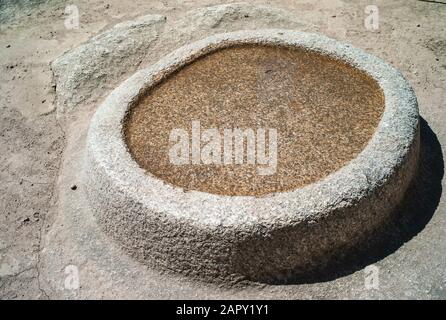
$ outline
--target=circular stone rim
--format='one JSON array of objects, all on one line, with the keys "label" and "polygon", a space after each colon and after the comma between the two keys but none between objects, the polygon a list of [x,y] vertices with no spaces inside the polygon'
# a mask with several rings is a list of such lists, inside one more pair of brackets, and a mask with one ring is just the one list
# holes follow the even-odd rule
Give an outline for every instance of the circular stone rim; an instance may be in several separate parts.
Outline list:
[{"label": "circular stone rim", "polygon": [[[90,203],[102,218],[102,222],[112,229],[118,226],[132,229],[132,236],[137,228],[129,225],[137,219],[150,223],[162,220],[208,232],[221,228],[250,233],[260,229],[275,230],[297,225],[304,221],[316,222],[330,214],[356,205],[373,193],[378,192],[409,162],[419,153],[411,151],[418,140],[419,117],[417,100],[412,89],[400,72],[382,60],[361,50],[321,35],[291,30],[268,29],[255,31],[247,30],[214,35],[180,48],[169,54],[152,66],[136,73],[112,92],[97,110],[91,121],[87,139],[87,186]],[[374,134],[365,148],[345,166],[316,182],[291,191],[273,193],[259,197],[251,196],[226,196],[191,190],[186,192],[180,187],[170,185],[140,168],[129,152],[124,139],[123,127],[129,109],[138,103],[148,90],[177,70],[203,55],[238,44],[262,44],[295,47],[320,53],[347,63],[353,67],[363,71],[374,79],[383,91],[385,102],[384,112]],[[395,206],[411,180],[413,168],[408,168],[403,174],[405,181],[389,193],[388,205],[384,209],[387,214]],[[113,205],[121,210],[119,214],[111,214],[110,205],[117,194],[126,202]],[[359,216],[348,216],[356,221],[374,219],[367,216],[368,212],[353,212]]]}]

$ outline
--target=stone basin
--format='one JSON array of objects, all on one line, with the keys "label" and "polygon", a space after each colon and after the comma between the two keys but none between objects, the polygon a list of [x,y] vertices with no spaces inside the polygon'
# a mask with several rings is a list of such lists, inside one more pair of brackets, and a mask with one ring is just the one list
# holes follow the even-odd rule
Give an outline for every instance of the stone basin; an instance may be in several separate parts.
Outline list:
[{"label": "stone basin", "polygon": [[[91,122],[87,142],[86,171],[87,196],[103,230],[138,260],[154,268],[192,276],[203,280],[224,282],[246,280],[272,282],[312,273],[335,260],[336,256],[353,250],[372,237],[379,237],[380,228],[392,219],[395,207],[399,204],[417,169],[419,144],[419,125],[417,101],[412,89],[399,72],[381,60],[349,45],[318,35],[288,30],[259,30],[218,34],[180,48],[150,67],[138,72],[113,91],[97,110]],[[194,143],[194,133],[213,132],[224,152],[224,130],[252,130],[259,155],[259,129],[266,129],[265,144],[271,152],[271,140],[276,139],[276,162],[265,163],[256,158],[244,157],[242,163],[225,162],[225,153],[203,158],[203,149],[211,139],[204,141],[201,133]],[[187,135],[187,155],[180,164],[171,162],[172,130]],[[242,145],[248,150],[248,141]]]}]

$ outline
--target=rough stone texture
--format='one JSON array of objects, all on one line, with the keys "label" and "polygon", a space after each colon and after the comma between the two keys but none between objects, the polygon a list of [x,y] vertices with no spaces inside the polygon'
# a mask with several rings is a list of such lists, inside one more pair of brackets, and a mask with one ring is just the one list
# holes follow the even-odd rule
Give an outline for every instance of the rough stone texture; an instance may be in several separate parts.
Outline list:
[{"label": "rough stone texture", "polygon": [[[308,274],[329,263],[336,255],[355,247],[362,241],[370,239],[381,226],[391,220],[396,205],[400,203],[417,167],[419,144],[419,125],[417,101],[411,88],[399,72],[381,60],[362,51],[323,36],[293,31],[277,30],[243,31],[212,36],[176,50],[149,68],[138,72],[110,94],[93,117],[87,140],[86,165],[86,187],[90,203],[104,229],[134,256],[152,266],[214,281],[236,281],[244,279],[266,282],[272,282]],[[316,51],[336,59],[340,59],[365,72],[375,79],[383,91],[385,99],[385,111],[376,131],[366,148],[349,164],[320,181],[302,188],[261,198],[246,196],[235,197],[213,195],[195,191],[186,192],[145,174],[128,152],[123,135],[123,121],[128,111],[146,91],[173,72],[202,55],[235,44],[262,44],[294,46]]]},{"label": "rough stone texture", "polygon": [[[86,43],[71,50],[53,62],[51,67],[55,78],[57,113],[63,113],[74,110],[79,104],[91,99],[99,98],[102,92],[117,82],[127,72],[134,72],[139,65],[149,49],[158,38],[160,29],[164,26],[166,18],[161,15],[146,15],[135,20],[117,24],[111,29],[93,38]],[[119,66],[118,69],[112,66]]]}]

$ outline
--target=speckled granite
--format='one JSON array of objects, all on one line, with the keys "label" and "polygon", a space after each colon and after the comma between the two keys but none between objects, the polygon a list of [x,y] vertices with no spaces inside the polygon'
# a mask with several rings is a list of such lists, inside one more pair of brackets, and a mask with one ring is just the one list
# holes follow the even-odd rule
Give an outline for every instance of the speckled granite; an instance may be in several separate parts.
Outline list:
[{"label": "speckled granite", "polygon": [[[135,257],[151,266],[213,281],[236,281],[245,278],[258,281],[268,281],[310,272],[334,258],[340,252],[356,245],[374,235],[374,231],[391,218],[392,209],[399,203],[417,167],[419,144],[419,125],[417,101],[411,88],[399,72],[381,60],[362,51],[323,36],[287,30],[258,30],[215,35],[179,49],[149,68],[136,73],[109,95],[92,119],[87,142],[86,183],[90,204],[104,230],[118,241]],[[319,52],[336,59],[340,59],[365,72],[377,81],[384,94],[385,110],[374,135],[363,151],[345,166],[320,181],[292,191],[276,193],[260,198],[252,196],[224,196],[195,191],[185,192],[145,173],[132,158],[124,141],[123,124],[129,108],[135,105],[148,89],[185,64],[206,53],[236,44],[242,43],[296,46]]]}]

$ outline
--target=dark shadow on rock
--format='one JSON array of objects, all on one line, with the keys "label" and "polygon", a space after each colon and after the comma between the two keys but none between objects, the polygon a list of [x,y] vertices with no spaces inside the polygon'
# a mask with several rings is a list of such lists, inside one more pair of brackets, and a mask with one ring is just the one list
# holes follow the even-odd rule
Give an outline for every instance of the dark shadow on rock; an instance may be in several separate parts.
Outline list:
[{"label": "dark shadow on rock", "polygon": [[309,275],[288,278],[285,284],[305,284],[329,281],[351,274],[390,255],[420,232],[430,220],[437,208],[442,192],[441,182],[444,174],[444,165],[441,146],[435,134],[424,119],[420,118],[420,163],[418,171],[404,197],[403,201],[396,210],[395,219],[383,228],[373,240],[361,245],[359,249],[345,253],[341,256],[337,256],[336,260],[313,274]]}]

